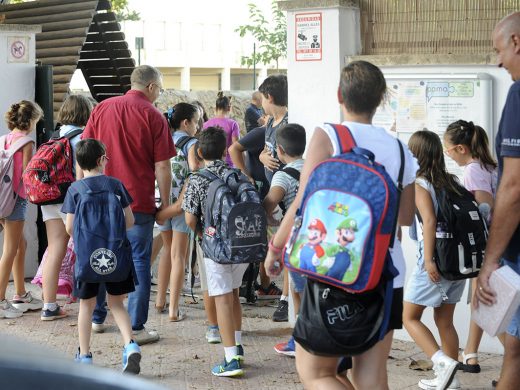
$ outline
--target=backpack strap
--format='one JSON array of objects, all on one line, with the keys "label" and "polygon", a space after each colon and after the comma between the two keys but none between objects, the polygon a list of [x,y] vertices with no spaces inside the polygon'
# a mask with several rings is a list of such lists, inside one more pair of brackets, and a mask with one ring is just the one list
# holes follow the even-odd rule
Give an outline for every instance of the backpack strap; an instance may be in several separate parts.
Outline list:
[{"label": "backpack strap", "polygon": [[62,138],[66,138],[66,139],[70,140],[78,135],[83,133],[83,129],[77,129],[67,133],[66,135],[62,136],[60,134],[60,130],[57,130],[52,133],[50,139],[54,140]]},{"label": "backpack strap", "polygon": [[400,156],[400,167],[397,182],[397,210],[395,216],[394,223],[392,231],[391,239],[389,247],[393,248],[394,244],[397,226],[398,217],[399,213],[400,200],[403,189],[403,182],[402,184],[404,173],[405,163],[405,159],[404,150],[402,145],[398,138],[396,139],[399,148]]},{"label": "backpack strap", "polygon": [[[9,155],[10,156],[14,155],[17,152],[30,142],[34,142],[35,141],[31,138],[27,136],[23,136],[19,138],[13,143],[12,143],[6,151]],[[0,137],[3,149],[5,150],[5,146],[7,142],[7,136],[3,136],[1,137]]]},{"label": "backpack strap", "polygon": [[205,168],[203,169],[201,169],[195,173],[202,175],[201,176],[203,177],[211,181],[211,182],[217,179],[221,179],[220,177],[212,172]]},{"label": "backpack strap", "polygon": [[340,147],[340,154],[346,153],[351,151],[357,145],[355,141],[349,128],[341,124],[329,124],[335,131],[338,143]]},{"label": "backpack strap", "polygon": [[297,170],[297,169],[290,167],[285,167],[281,170],[295,180],[299,182],[300,180],[300,171]]},{"label": "backpack strap", "polygon": [[[175,143],[175,147],[176,147],[182,150],[186,145],[189,142],[193,139],[195,139],[195,137],[189,136],[185,136],[181,138]],[[183,149],[183,153],[185,153]]]}]

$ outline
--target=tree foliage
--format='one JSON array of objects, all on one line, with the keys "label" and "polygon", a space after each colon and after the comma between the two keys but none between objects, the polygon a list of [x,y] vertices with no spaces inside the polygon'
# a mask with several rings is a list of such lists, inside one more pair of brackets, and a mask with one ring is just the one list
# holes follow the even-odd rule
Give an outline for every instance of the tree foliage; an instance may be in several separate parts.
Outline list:
[{"label": "tree foliage", "polygon": [[273,0],[271,5],[272,17],[270,23],[256,4],[252,3],[248,4],[250,16],[250,24],[240,26],[234,31],[239,32],[241,37],[251,34],[257,42],[256,53],[253,53],[249,56],[242,56],[241,61],[242,65],[253,66],[254,63],[268,65],[274,62],[278,70],[279,59],[287,57],[287,35],[286,16],[284,12],[279,9],[277,2]]}]

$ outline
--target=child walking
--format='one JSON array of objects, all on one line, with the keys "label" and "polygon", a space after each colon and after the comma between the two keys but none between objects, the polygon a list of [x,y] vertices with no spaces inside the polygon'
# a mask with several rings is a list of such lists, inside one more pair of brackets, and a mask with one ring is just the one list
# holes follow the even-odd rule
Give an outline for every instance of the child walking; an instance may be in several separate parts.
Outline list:
[{"label": "child walking", "polygon": [[[457,333],[452,321],[456,303],[460,301],[465,285],[465,280],[455,281],[446,280],[440,275],[434,260],[437,221],[436,212],[438,207],[436,193],[443,191],[458,193],[461,189],[456,177],[448,173],[444,162],[442,144],[437,134],[431,131],[423,130],[414,133],[409,142],[409,148],[418,160],[419,166],[415,187],[415,203],[423,225],[417,223],[418,261],[405,289],[404,299],[403,323],[410,336],[434,363],[435,378],[431,380],[421,379],[418,385],[422,389],[460,389],[460,383],[454,376],[458,366],[458,350],[459,342]],[[434,319],[441,338],[441,348],[437,343],[429,328],[420,320],[426,307],[434,307]]]},{"label": "child walking", "polygon": [[[483,128],[463,120],[459,120],[450,124],[447,128],[443,138],[445,153],[460,166],[464,167],[463,181],[465,188],[473,194],[485,219],[490,222],[497,186],[498,175],[497,170],[497,163],[490,152],[487,134]],[[462,371],[472,373],[479,373],[481,369],[478,360],[478,349],[483,333],[482,329],[471,320],[468,337],[462,356]],[[477,278],[473,278],[471,286],[473,291],[475,291]],[[503,340],[503,336],[498,338]]]},{"label": "child walking", "polygon": [[[118,180],[104,175],[104,169],[108,159],[105,147],[100,141],[92,139],[85,139],[77,143],[76,158],[78,166],[82,169],[84,178],[73,183],[69,188],[61,211],[67,214],[66,221],[66,231],[70,236],[78,230],[74,228],[75,223],[79,223],[75,216],[87,188],[89,189],[88,193],[96,194],[96,191],[108,191],[113,193],[119,200],[124,213],[124,222],[127,229],[133,226],[134,217],[130,207],[132,200],[124,185]],[[132,330],[129,315],[123,304],[126,294],[135,291],[133,274],[130,270],[129,275],[121,275],[121,282],[110,282],[104,283],[108,294],[108,305],[122,336],[124,344],[122,363],[123,372],[138,374],[140,370],[141,350],[132,338]],[[86,364],[92,364],[92,354],[90,350],[90,338],[92,327],[91,320],[96,302],[96,298],[101,283],[88,283],[77,280],[75,284],[75,291],[74,295],[80,299],[78,319],[79,349],[75,358],[76,362]],[[81,255],[77,248],[89,244],[74,236],[75,248],[77,256],[77,264],[82,263]],[[110,219],[114,217],[107,212],[105,226],[112,226]],[[101,197],[96,199],[101,207],[105,206]],[[78,267],[76,267],[76,279],[80,279],[78,275]]]},{"label": "child walking", "polygon": [[[217,310],[217,319],[224,347],[225,359],[221,364],[217,364],[212,370],[213,375],[230,377],[243,375],[242,363],[244,354],[241,340],[242,313],[239,298],[239,288],[242,283],[243,276],[248,264],[220,264],[207,257],[203,260],[206,267],[208,290],[208,294],[214,298]],[[193,174],[189,179],[185,192],[182,207],[185,212],[186,223],[197,234],[201,234],[199,226],[204,226],[206,205],[210,180],[199,174]],[[229,168],[222,159],[226,151],[226,135],[222,129],[215,127],[208,127],[199,136],[199,145],[198,152],[204,161],[206,170],[219,177],[223,177]]]},{"label": "child walking", "polygon": [[[0,261],[0,318],[18,318],[27,310],[38,310],[42,308],[44,302],[31,296],[31,292],[26,292],[24,282],[24,272],[26,241],[23,235],[23,231],[27,208],[26,192],[22,180],[22,173],[33,155],[34,141],[27,136],[35,130],[37,123],[43,115],[41,108],[34,102],[23,100],[12,105],[5,115],[5,119],[10,132],[9,134],[0,138],[0,147],[5,154],[15,151],[12,160],[12,178],[7,175],[1,178],[2,194],[6,199],[2,199],[2,209],[0,213],[0,223],[4,231],[3,249]],[[11,272],[12,271],[16,293],[11,302],[7,300],[5,295]],[[17,199],[12,210],[7,210],[4,206],[4,201],[10,196]]]}]

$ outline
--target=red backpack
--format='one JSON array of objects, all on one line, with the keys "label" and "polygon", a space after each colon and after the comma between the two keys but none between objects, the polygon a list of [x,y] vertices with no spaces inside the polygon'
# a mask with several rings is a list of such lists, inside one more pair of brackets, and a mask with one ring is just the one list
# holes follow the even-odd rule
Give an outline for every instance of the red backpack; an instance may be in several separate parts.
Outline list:
[{"label": "red backpack", "polygon": [[73,160],[70,139],[82,133],[83,129],[79,129],[70,132],[61,138],[58,130],[53,133],[50,140],[40,146],[35,154],[28,164],[23,175],[23,180],[27,193],[27,198],[30,202],[38,205],[55,204],[62,203],[69,187],[71,183],[75,181],[72,168]]}]

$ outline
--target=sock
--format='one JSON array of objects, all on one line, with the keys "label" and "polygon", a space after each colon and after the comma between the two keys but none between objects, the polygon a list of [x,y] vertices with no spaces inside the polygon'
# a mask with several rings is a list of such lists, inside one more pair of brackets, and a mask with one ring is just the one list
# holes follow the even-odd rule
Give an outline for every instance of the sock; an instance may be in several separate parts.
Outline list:
[{"label": "sock", "polygon": [[232,346],[234,347],[224,347],[225,356],[226,362],[230,362],[235,356],[237,356],[238,351],[236,346]]},{"label": "sock", "polygon": [[280,301],[288,301],[288,296],[282,295],[281,294]]},{"label": "sock", "polygon": [[209,324],[208,329],[217,329],[217,330],[219,329],[218,325],[210,325]]},{"label": "sock", "polygon": [[48,310],[52,311],[56,310],[58,305],[57,304],[56,302],[52,303],[44,303],[43,310]]},{"label": "sock", "polygon": [[436,363],[442,358],[446,356],[443,351],[439,349],[434,355],[432,355],[431,359],[434,364],[438,364]]},{"label": "sock", "polygon": [[241,331],[235,331],[235,341],[236,345],[240,345],[241,343]]}]

